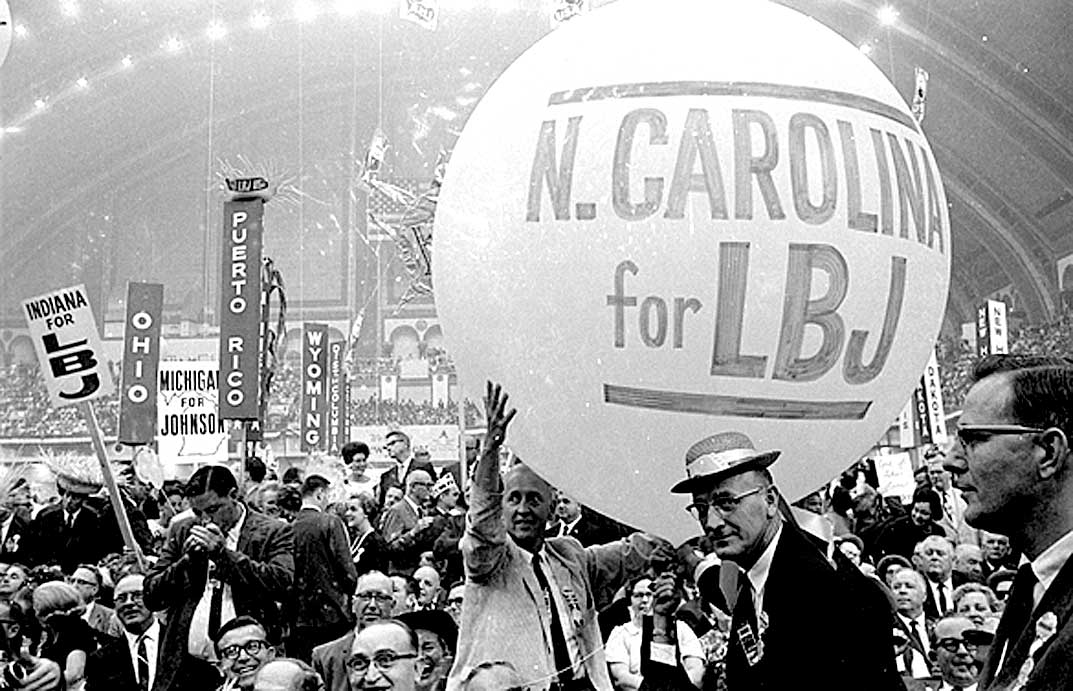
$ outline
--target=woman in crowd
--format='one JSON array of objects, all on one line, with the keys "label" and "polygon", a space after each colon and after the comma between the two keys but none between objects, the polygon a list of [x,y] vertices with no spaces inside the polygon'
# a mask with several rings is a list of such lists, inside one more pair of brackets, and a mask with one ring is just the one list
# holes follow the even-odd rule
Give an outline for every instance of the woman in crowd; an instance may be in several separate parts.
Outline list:
[{"label": "woman in crowd", "polygon": [[348,497],[345,503],[345,520],[350,541],[350,553],[358,574],[362,574],[372,570],[384,571],[387,567],[387,546],[382,536],[374,528],[377,518],[377,504],[372,495],[364,492],[359,492]]},{"label": "woman in crowd", "polygon": [[95,651],[98,646],[95,634],[83,617],[85,607],[77,590],[69,584],[59,581],[51,581],[34,588],[32,600],[34,612],[44,630],[45,638],[40,650],[41,656],[54,661],[61,666],[68,691],[76,691],[84,685],[85,662],[89,654]]},{"label": "woman in crowd", "polygon": [[982,626],[987,618],[999,614],[998,599],[989,587],[971,581],[954,589],[952,596],[954,612],[969,619],[977,626]]},{"label": "woman in crowd", "polygon": [[[652,614],[652,579],[644,576],[631,581],[627,589],[631,599],[629,605],[631,620],[614,628],[609,636],[605,646],[605,654],[613,683],[618,691],[638,691],[644,679],[641,674],[642,617]],[[694,684],[698,686],[704,671],[704,653],[694,632],[683,621],[676,621],[675,630],[679,654],[679,661]]]}]

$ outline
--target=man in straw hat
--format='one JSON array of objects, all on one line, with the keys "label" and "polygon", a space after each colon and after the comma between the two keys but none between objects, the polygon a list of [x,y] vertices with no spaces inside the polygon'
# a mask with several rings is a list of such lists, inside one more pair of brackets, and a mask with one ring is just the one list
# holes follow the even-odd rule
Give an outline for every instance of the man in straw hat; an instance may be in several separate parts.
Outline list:
[{"label": "man in straw hat", "polygon": [[698,586],[706,598],[717,603],[733,599],[731,639],[727,654],[726,678],[729,691],[789,688],[789,684],[809,686],[807,674],[824,689],[899,689],[903,687],[893,665],[892,614],[880,592],[855,570],[837,570],[817,547],[793,522],[784,520],[779,493],[768,469],[780,455],[780,451],[758,451],[747,435],[738,432],[722,432],[700,440],[686,451],[686,478],[671,488],[673,493],[693,495],[688,509],[710,540],[728,580],[736,576],[737,598],[724,598],[720,590],[720,570],[711,561],[698,566]]},{"label": "man in straw hat", "polygon": [[34,564],[58,564],[69,575],[81,563],[95,564],[104,554],[102,547],[102,523],[99,514],[87,504],[87,498],[101,490],[102,486],[98,480],[89,476],[88,468],[80,468],[71,463],[69,467],[55,469],[57,486],[61,499],[60,503],[45,508],[33,521],[26,542],[32,556],[27,560]]}]

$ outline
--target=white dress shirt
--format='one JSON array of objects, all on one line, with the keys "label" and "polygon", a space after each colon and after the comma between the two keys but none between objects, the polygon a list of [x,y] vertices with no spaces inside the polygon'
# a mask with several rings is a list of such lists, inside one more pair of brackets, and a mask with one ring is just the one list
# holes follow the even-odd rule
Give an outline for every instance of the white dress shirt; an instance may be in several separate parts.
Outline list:
[{"label": "white dress shirt", "polygon": [[930,641],[928,635],[925,616],[923,612],[913,619],[899,613],[898,615],[908,631],[917,633],[924,650],[923,654],[915,647],[909,644],[913,654],[911,669],[906,670],[900,655],[897,660],[899,671],[915,678],[925,678],[931,675],[927,659],[931,649]]},{"label": "white dress shirt", "polygon": [[148,688],[152,688],[156,676],[158,649],[160,638],[160,623],[155,619],[145,633],[140,636],[131,633],[124,628],[124,634],[131,657],[135,680],[138,681],[138,641],[144,637],[149,671]]},{"label": "white dress shirt", "polygon": [[[211,637],[214,632],[208,631],[213,591],[213,578],[206,579],[206,584],[201,598],[193,614],[190,625],[188,640],[188,652],[195,657],[215,662],[216,656]],[[221,582],[222,594],[222,602],[220,614],[220,625],[236,617],[232,591],[229,583]],[[240,533],[247,515],[245,507],[237,503],[241,513],[238,520],[225,536],[224,548],[236,552]],[[211,560],[207,568],[211,576],[213,565]]]},{"label": "white dress shirt", "polygon": [[758,633],[761,637],[766,629],[768,618],[763,607],[764,595],[774,553],[783,531],[783,526],[780,520],[775,536],[754,565],[748,570],[747,575],[753,589],[754,609],[757,615]]},{"label": "white dress shirt", "polygon": [[1073,531],[1070,531],[1056,541],[1035,559],[1031,561],[1032,570],[1038,580],[1033,593],[1033,606],[1038,607],[1046,591],[1053,582],[1061,569],[1073,553]]}]

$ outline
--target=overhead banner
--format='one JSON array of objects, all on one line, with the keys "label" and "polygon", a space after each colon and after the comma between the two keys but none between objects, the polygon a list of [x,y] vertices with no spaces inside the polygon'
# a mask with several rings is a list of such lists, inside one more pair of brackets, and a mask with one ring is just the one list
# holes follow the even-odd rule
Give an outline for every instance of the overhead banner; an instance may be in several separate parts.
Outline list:
[{"label": "overhead banner", "polygon": [[948,440],[946,425],[941,383],[941,375],[934,350],[933,351],[921,381],[923,390],[926,408],[928,428],[932,443],[937,444],[945,444]]},{"label": "overhead banner", "polygon": [[166,360],[159,363],[158,420],[158,457],[165,467],[183,464],[226,462],[228,433],[224,420],[219,416],[220,372],[218,363],[211,361],[183,360]]},{"label": "overhead banner", "polygon": [[327,418],[327,349],[328,344],[327,325],[318,323],[305,323],[302,336],[302,378],[301,401],[301,451],[306,452],[324,449]]},{"label": "overhead banner", "polygon": [[78,285],[45,294],[26,300],[22,304],[23,310],[49,395],[50,405],[60,407],[88,401],[112,394],[116,389],[105,359],[96,323],[85,287]]},{"label": "overhead banner", "polygon": [[345,444],[349,442],[349,384],[344,364],[346,353],[346,343],[342,341],[334,341],[329,346],[328,360],[329,364],[329,382],[327,398],[328,403],[327,450],[334,455],[338,455]]},{"label": "overhead banner", "polygon": [[157,379],[160,356],[160,339],[164,288],[162,284],[129,282],[127,287],[126,310],[122,363],[121,391],[118,442],[129,445],[143,445],[154,441],[157,422]]},{"label": "overhead banner", "polygon": [[256,420],[259,414],[261,327],[261,267],[264,201],[260,199],[225,202],[224,209],[225,220],[221,275],[219,371],[222,394],[219,399],[220,417],[226,419]]},{"label": "overhead banner", "polygon": [[989,300],[979,307],[977,313],[977,354],[982,357],[993,354],[1008,354],[1008,337],[1006,313],[1006,305],[1003,301]]}]

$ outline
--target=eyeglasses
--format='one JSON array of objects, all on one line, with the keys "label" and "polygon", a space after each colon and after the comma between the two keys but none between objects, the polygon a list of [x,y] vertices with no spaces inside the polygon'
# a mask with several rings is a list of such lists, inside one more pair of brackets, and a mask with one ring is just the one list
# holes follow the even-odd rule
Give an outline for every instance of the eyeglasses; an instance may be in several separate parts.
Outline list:
[{"label": "eyeglasses", "polygon": [[137,603],[142,603],[144,599],[143,592],[136,591],[134,592],[122,593],[114,596],[114,602],[117,606],[126,602]]},{"label": "eyeglasses", "polygon": [[450,598],[447,600],[447,604],[453,606],[461,607],[465,598],[459,597],[456,598]]},{"label": "eyeglasses", "polygon": [[75,578],[71,577],[70,582],[72,584],[82,585],[90,587],[96,587],[97,583],[91,580]]},{"label": "eyeglasses", "polygon": [[734,512],[745,498],[766,490],[768,486],[761,486],[737,495],[716,497],[707,502],[696,502],[684,508],[695,519],[702,522],[707,520],[710,510],[713,509],[722,516],[727,516]]},{"label": "eyeglasses", "polygon": [[363,655],[354,655],[347,662],[347,667],[353,672],[364,675],[368,672],[371,664],[375,665],[381,672],[389,670],[397,664],[399,660],[416,658],[418,653],[398,653],[388,650],[376,652],[371,659]]},{"label": "eyeglasses", "polygon": [[971,655],[976,653],[979,646],[975,643],[971,643],[959,638],[944,638],[937,641],[936,645],[941,648],[950,653],[956,653],[961,646],[964,646],[967,652]]},{"label": "eyeglasses", "polygon": [[974,446],[987,440],[994,436],[1007,435],[1015,435],[1046,432],[1045,429],[1014,424],[977,425],[969,424],[961,424],[956,428],[955,433],[960,443],[967,447]]},{"label": "eyeglasses", "polygon": [[243,650],[250,656],[255,656],[259,654],[270,647],[266,640],[255,639],[242,644],[234,644],[221,649],[220,654],[223,659],[234,660],[238,659]]},{"label": "eyeglasses", "polygon": [[387,604],[394,601],[394,596],[392,595],[381,593],[358,593],[354,596],[359,600],[365,601],[374,600],[379,603],[383,604]]}]

